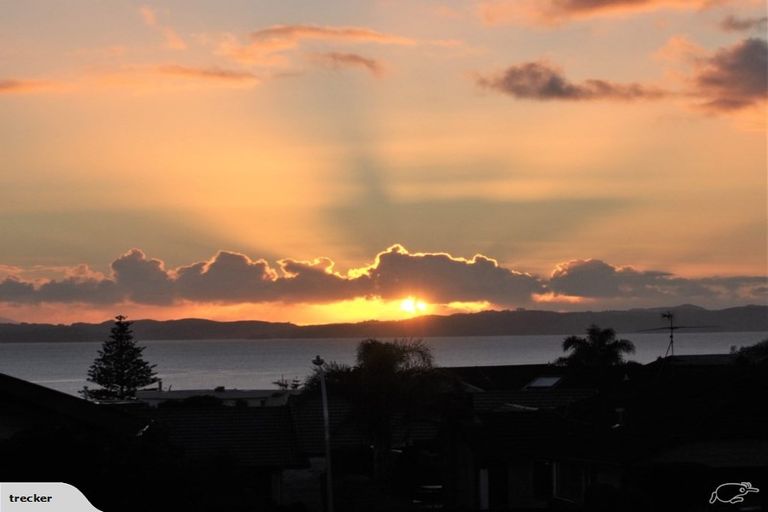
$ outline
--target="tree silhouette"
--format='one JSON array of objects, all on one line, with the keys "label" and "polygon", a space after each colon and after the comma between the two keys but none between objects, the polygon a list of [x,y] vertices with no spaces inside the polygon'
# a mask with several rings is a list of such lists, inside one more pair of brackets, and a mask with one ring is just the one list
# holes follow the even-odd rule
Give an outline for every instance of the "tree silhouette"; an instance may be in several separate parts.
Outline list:
[{"label": "tree silhouette", "polygon": [[615,331],[610,328],[603,329],[593,324],[587,330],[587,337],[570,336],[563,341],[562,346],[565,352],[571,351],[571,354],[565,357],[558,358],[557,363],[572,366],[585,366],[600,367],[618,365],[624,362],[624,354],[634,353],[635,349],[634,345],[631,341],[624,339],[617,339]]},{"label": "tree silhouette", "polygon": [[[428,346],[419,340],[396,340],[390,343],[368,338],[358,345],[355,366],[349,366],[331,361],[324,365],[329,394],[343,397],[349,401],[351,418],[366,436],[373,451],[374,472],[379,478],[395,441],[402,442],[406,439],[395,439],[395,424],[400,425],[399,433],[408,437],[410,423],[419,418],[440,416],[447,406],[442,396],[456,390],[458,385],[452,377],[433,366],[433,356]],[[308,393],[315,392],[319,386],[319,369],[305,381],[304,391]]]},{"label": "tree silhouette", "polygon": [[768,338],[767,338],[751,346],[742,347],[736,352],[738,361],[742,363],[759,363],[768,361]]},{"label": "tree silhouette", "polygon": [[122,400],[135,398],[136,389],[158,382],[154,371],[155,365],[148,364],[142,357],[144,347],[138,346],[133,338],[131,323],[122,315],[117,315],[108,340],[104,342],[96,358],[88,371],[88,381],[99,385],[101,389],[90,390],[87,386],[80,392],[85,398],[101,400]]}]

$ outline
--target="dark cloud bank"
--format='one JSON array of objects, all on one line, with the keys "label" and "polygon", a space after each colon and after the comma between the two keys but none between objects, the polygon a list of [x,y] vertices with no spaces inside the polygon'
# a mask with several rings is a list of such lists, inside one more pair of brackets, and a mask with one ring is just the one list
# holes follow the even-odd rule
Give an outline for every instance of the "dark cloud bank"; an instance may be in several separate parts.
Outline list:
[{"label": "dark cloud bank", "polygon": [[486,301],[498,306],[511,307],[530,304],[542,298],[556,302],[577,297],[607,303],[632,303],[636,301],[659,304],[694,302],[712,306],[765,301],[768,291],[766,276],[716,277],[689,279],[658,271],[642,271],[627,267],[616,267],[599,260],[574,260],[557,266],[548,279],[504,267],[490,258],[478,254],[470,259],[459,258],[443,253],[411,253],[397,244],[378,254],[371,265],[343,274],[335,271],[333,261],[323,257],[312,261],[280,260],[275,268],[263,259],[254,260],[242,254],[222,251],[211,259],[172,269],[166,269],[162,261],[147,257],[141,250],[133,249],[112,262],[110,276],[102,278],[79,276],[37,283],[10,276],[0,283],[0,302],[12,304],[81,303],[105,305],[127,302],[152,305],[169,305],[186,301],[212,303],[251,303],[274,302],[319,304],[360,297],[376,297],[395,300],[414,294],[434,303]]},{"label": "dark cloud bank", "polygon": [[[696,60],[689,78],[690,88],[681,94],[700,98],[707,110],[718,112],[729,112],[760,104],[768,98],[768,42],[759,38],[747,38],[733,45],[719,49],[707,57]],[[509,67],[501,73],[490,76],[479,76],[476,81],[479,86],[520,99],[543,101],[552,100],[571,101],[622,100],[624,101],[660,99],[674,94],[668,91],[638,83],[619,83],[601,79],[589,79],[579,82],[570,81],[558,67],[545,62],[528,62]],[[723,24],[733,30],[748,29],[765,23],[765,19],[744,20],[729,18]]]},{"label": "dark cloud bank", "polygon": [[721,49],[712,56],[698,64],[693,79],[697,94],[705,99],[705,106],[713,110],[722,111],[731,111],[754,105],[768,99],[768,44],[765,40],[757,38],[748,38],[732,46]]},{"label": "dark cloud bank", "polygon": [[[673,3],[668,0],[547,0],[542,0],[542,6],[553,15],[563,16],[566,15],[584,15],[599,14],[604,12],[632,10],[637,9],[650,9],[666,7]],[[692,9],[703,8],[709,3],[708,0],[679,0],[676,4],[683,7],[687,7]]]},{"label": "dark cloud bank", "polygon": [[545,100],[596,100],[603,99],[620,100],[655,99],[667,95],[664,91],[634,83],[627,84],[617,83],[599,79],[590,79],[576,83],[568,80],[559,69],[552,65],[544,62],[529,62],[507,68],[503,73],[493,77],[478,77],[478,85],[522,99]]}]

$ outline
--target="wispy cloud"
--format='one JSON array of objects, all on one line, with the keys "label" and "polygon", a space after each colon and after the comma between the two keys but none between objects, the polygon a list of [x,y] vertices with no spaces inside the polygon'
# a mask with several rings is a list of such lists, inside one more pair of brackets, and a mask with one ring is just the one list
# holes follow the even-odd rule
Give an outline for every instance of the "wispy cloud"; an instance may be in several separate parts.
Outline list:
[{"label": "wispy cloud", "polygon": [[321,65],[333,68],[358,68],[366,70],[373,75],[378,77],[383,75],[384,71],[383,65],[377,60],[354,53],[330,52],[315,54],[311,57],[313,61]]},{"label": "wispy cloud", "polygon": [[207,80],[213,81],[257,84],[261,82],[261,78],[252,72],[247,71],[226,69],[215,67],[195,67],[176,65],[165,65],[154,68],[159,74],[176,77]]},{"label": "wispy cloud", "polygon": [[768,16],[756,17],[748,17],[742,18],[731,15],[721,21],[720,25],[721,29],[730,32],[744,32],[754,30],[764,30],[768,24]]},{"label": "wispy cloud", "polygon": [[227,34],[219,43],[218,53],[248,64],[272,65],[283,63],[285,59],[281,53],[298,48],[304,41],[318,41],[349,44],[355,44],[366,43],[371,44],[408,46],[418,44],[416,40],[402,36],[380,32],[366,27],[324,26],[296,24],[298,25],[277,25],[258,30],[250,33],[246,42],[241,42],[234,34]]},{"label": "wispy cloud", "polygon": [[10,79],[0,81],[0,95],[44,93],[75,93],[91,91],[164,91],[193,86],[225,86],[252,87],[262,83],[263,77],[256,73],[247,70],[223,68],[214,66],[208,67],[187,66],[175,64],[156,65],[158,66],[126,67],[84,75],[79,77],[42,80]]},{"label": "wispy cloud", "polygon": [[536,100],[563,100],[580,101],[603,100],[623,100],[656,99],[665,97],[668,93],[660,89],[636,83],[623,84],[600,79],[589,79],[579,82],[573,82],[567,79],[559,68],[545,62],[528,62],[510,67],[495,76],[481,76],[476,79],[480,86],[521,99]]},{"label": "wispy cloud", "polygon": [[155,10],[148,6],[144,5],[139,7],[139,12],[144,22],[148,26],[157,26],[157,16]]},{"label": "wispy cloud", "polygon": [[176,50],[182,50],[187,48],[187,45],[184,39],[171,26],[160,23],[157,13],[153,8],[145,5],[139,7],[139,13],[146,26],[151,27],[157,30],[161,33],[168,48]]},{"label": "wispy cloud", "polygon": [[255,44],[268,46],[272,45],[281,46],[285,44],[296,44],[300,41],[310,39],[364,42],[369,42],[383,44],[410,45],[416,44],[415,39],[380,32],[366,27],[344,27],[312,25],[276,25],[250,33],[250,39]]},{"label": "wispy cloud", "polygon": [[13,79],[0,79],[0,94],[15,94],[31,92],[39,92],[44,90],[53,88],[55,84],[51,81],[41,80]]},{"label": "wispy cloud", "polygon": [[477,10],[479,15],[488,24],[540,24],[547,25],[563,23],[577,19],[599,16],[620,15],[663,9],[685,9],[694,10],[703,9],[713,4],[712,0],[482,0],[478,3]]}]

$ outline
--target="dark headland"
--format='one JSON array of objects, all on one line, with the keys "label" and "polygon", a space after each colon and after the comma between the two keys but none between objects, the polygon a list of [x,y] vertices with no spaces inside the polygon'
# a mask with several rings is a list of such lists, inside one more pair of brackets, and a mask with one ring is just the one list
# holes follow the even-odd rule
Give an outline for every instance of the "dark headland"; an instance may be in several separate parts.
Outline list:
[{"label": "dark headland", "polygon": [[[632,333],[666,325],[660,314],[666,311],[674,312],[676,325],[695,327],[682,332],[753,332],[768,331],[768,306],[760,305],[742,306],[718,310],[710,310],[690,304],[669,308],[655,308],[614,311],[557,312],[536,310],[492,311],[444,316],[431,315],[396,321],[373,321],[302,326],[290,323],[278,323],[259,321],[243,321],[223,322],[201,319],[186,319],[162,321],[152,320],[138,320],[132,325],[137,338],[145,340],[209,339],[326,338],[338,338],[458,336],[573,334],[581,333],[589,324],[611,327],[620,333]],[[51,342],[102,341],[112,320],[97,324],[79,323],[64,325],[33,323],[0,324],[0,342]]]}]

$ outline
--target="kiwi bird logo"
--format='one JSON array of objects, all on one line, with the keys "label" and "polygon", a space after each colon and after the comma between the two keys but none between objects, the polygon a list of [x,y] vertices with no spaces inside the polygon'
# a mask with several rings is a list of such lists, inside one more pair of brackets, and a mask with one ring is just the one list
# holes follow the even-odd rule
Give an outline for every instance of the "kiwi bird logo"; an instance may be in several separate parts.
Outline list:
[{"label": "kiwi bird logo", "polygon": [[741,482],[739,483],[725,483],[718,486],[709,499],[709,503],[713,504],[717,501],[724,503],[728,503],[733,504],[745,501],[743,497],[749,493],[755,493],[759,492],[759,489],[752,486],[750,482]]}]

